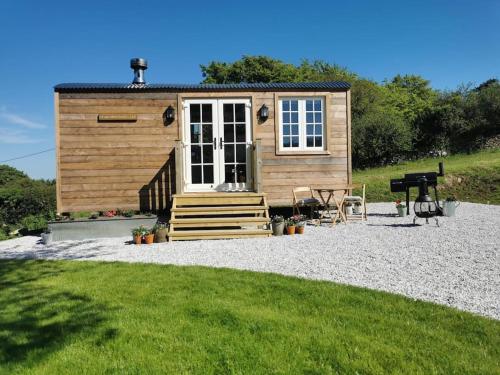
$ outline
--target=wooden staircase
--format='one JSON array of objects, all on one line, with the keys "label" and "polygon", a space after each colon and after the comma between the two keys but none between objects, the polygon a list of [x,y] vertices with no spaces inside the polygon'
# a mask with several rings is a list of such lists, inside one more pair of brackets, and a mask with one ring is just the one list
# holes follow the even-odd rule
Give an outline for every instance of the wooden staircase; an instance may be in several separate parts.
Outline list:
[{"label": "wooden staircase", "polygon": [[169,241],[180,240],[211,239],[243,238],[254,237],[267,237],[271,235],[272,231],[268,229],[269,217],[266,195],[262,193],[244,192],[226,192],[222,193],[209,193],[175,194],[173,198],[168,235]]}]

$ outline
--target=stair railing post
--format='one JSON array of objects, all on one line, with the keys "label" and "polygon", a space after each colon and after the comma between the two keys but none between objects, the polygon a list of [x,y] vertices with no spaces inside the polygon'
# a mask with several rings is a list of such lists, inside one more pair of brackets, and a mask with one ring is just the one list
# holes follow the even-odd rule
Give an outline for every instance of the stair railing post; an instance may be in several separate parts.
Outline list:
[{"label": "stair railing post", "polygon": [[183,157],[184,153],[182,141],[177,140],[175,144],[175,171],[176,181],[176,194],[182,194],[184,189],[184,166]]},{"label": "stair railing post", "polygon": [[254,187],[254,191],[258,193],[262,193],[262,180],[261,176],[262,170],[261,145],[261,139],[256,139],[254,143],[253,152],[253,175]]}]

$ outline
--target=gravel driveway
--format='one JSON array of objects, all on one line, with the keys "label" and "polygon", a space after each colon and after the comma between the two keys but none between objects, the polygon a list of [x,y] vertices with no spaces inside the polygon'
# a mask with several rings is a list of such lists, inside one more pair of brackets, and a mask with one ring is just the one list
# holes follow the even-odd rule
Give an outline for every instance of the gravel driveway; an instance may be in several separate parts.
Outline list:
[{"label": "gravel driveway", "polygon": [[138,246],[128,244],[129,238],[58,242],[47,246],[40,244],[38,237],[26,237],[0,242],[0,258],[29,258],[143,262],[184,265],[199,265],[278,273],[313,279],[327,280],[396,293],[423,300],[435,302],[495,318],[500,320],[500,206],[463,203],[457,210],[457,218],[440,218],[441,227],[437,228],[432,220],[429,225],[413,226],[412,217],[396,218],[394,205],[386,203],[368,204],[369,218],[367,222],[338,225],[334,228],[308,226],[304,235],[287,236],[267,238],[179,242]]}]

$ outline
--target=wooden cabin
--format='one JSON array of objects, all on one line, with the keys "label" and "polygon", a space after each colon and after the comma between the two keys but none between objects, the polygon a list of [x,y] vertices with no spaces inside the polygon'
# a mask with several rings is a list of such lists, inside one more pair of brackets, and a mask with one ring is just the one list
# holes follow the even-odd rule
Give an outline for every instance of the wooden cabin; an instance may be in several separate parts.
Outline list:
[{"label": "wooden cabin", "polygon": [[226,84],[150,84],[144,82],[145,60],[137,59],[130,62],[136,74],[132,84],[97,84],[65,83],[55,86],[55,118],[57,161],[57,207],[59,212],[108,210],[120,208],[144,211],[160,211],[190,206],[208,207],[210,200],[215,207],[232,202],[239,208],[256,201],[265,209],[265,217],[269,206],[291,205],[293,186],[347,184],[351,182],[351,158],[350,85],[345,82]]}]

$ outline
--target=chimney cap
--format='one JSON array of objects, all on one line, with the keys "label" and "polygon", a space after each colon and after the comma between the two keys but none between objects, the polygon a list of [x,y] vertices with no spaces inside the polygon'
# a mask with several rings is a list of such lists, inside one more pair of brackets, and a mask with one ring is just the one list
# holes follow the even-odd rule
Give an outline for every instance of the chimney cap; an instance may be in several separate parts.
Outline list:
[{"label": "chimney cap", "polygon": [[146,70],[148,65],[147,60],[142,58],[132,58],[130,61],[130,67],[133,69],[141,69]]}]

